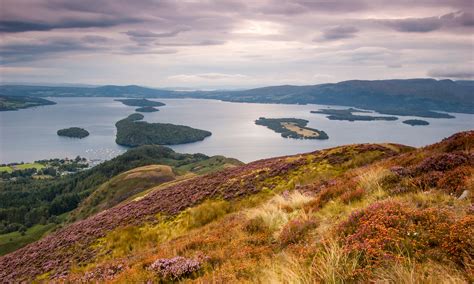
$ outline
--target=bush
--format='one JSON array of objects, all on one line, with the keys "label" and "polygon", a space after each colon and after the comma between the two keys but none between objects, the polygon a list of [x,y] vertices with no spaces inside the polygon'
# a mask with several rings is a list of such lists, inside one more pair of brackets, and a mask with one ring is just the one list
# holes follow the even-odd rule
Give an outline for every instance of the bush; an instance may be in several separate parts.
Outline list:
[{"label": "bush", "polygon": [[317,226],[317,222],[312,219],[296,219],[287,223],[283,228],[280,234],[279,239],[281,245],[284,246],[297,243],[303,239],[309,230]]},{"label": "bush", "polygon": [[456,222],[453,213],[445,209],[431,208],[421,209],[412,207],[405,203],[390,201],[374,203],[365,209],[357,211],[350,215],[348,219],[340,224],[338,228],[344,248],[349,254],[362,254],[361,267],[366,268],[379,267],[384,262],[398,260],[403,256],[407,255],[422,261],[429,258],[441,261],[448,259],[460,262],[473,252],[472,241],[472,226],[474,222],[472,217],[468,217]]},{"label": "bush", "polygon": [[244,230],[249,233],[257,233],[264,232],[268,230],[268,226],[266,224],[262,216],[257,216],[253,218],[252,218],[245,223],[243,227]]},{"label": "bush", "polygon": [[348,191],[340,196],[341,200],[341,201],[346,204],[362,199],[362,198],[365,194],[365,190],[363,188],[359,188],[357,189]]},{"label": "bush", "polygon": [[171,258],[165,258],[159,259],[154,262],[150,265],[150,269],[156,273],[161,277],[165,279],[172,280],[177,280],[182,278],[191,276],[194,273],[201,269],[201,262],[198,260],[186,258],[179,256]]}]

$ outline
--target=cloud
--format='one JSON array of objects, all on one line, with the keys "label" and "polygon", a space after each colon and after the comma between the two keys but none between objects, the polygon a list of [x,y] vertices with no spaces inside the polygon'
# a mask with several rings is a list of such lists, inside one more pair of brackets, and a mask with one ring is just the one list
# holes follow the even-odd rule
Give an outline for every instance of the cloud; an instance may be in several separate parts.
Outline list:
[{"label": "cloud", "polygon": [[246,75],[238,74],[213,73],[212,73],[203,73],[199,74],[182,74],[170,76],[168,78],[169,80],[178,81],[200,81],[207,80],[205,81],[213,80],[211,81],[220,80],[233,80],[237,79],[239,80],[243,79],[248,78]]},{"label": "cloud", "polygon": [[108,42],[109,39],[107,37],[95,35],[87,35],[82,37],[82,41],[88,43],[94,43],[92,44],[99,43],[103,43]]},{"label": "cloud", "polygon": [[0,33],[14,33],[36,31],[50,31],[56,29],[86,28],[102,28],[116,26],[121,24],[132,23],[139,21],[135,19],[108,19],[100,18],[102,19],[88,20],[72,20],[50,23],[40,22],[18,21],[14,21],[4,20],[0,21]]},{"label": "cloud", "polygon": [[24,43],[8,44],[0,46],[0,52],[1,64],[18,63],[18,62],[33,61],[40,59],[44,59],[59,53],[71,53],[81,51],[86,51],[97,50],[97,48],[86,45],[80,41],[69,39],[50,39],[50,40],[38,43]]},{"label": "cloud", "polygon": [[359,32],[360,31],[356,28],[352,26],[335,26],[337,27],[332,27],[323,31],[322,39],[327,40],[335,40],[349,38],[353,38],[357,32]]},{"label": "cloud", "polygon": [[461,79],[474,79],[474,69],[473,67],[467,68],[468,67],[461,68],[457,67],[454,67],[450,68],[434,69],[427,72],[428,76],[438,78],[442,78]]},{"label": "cloud", "polygon": [[166,32],[162,32],[158,33],[147,30],[131,30],[124,33],[129,36],[131,40],[132,40],[139,43],[146,43],[151,42],[156,39],[159,38],[173,37],[183,32],[188,31],[191,29],[189,28],[180,28],[172,31]]},{"label": "cloud", "polygon": [[474,18],[473,14],[465,12],[460,11],[456,12],[450,13],[437,17],[415,18],[410,18],[390,20],[379,20],[378,22],[382,23],[382,24],[400,32],[412,32],[423,33],[430,32],[444,28],[472,27],[474,26]]},{"label": "cloud", "polygon": [[160,46],[179,47],[194,46],[207,46],[220,45],[225,44],[225,41],[215,40],[200,40],[202,41],[192,42],[183,42],[165,43],[161,43],[159,42],[155,43],[155,45]]}]

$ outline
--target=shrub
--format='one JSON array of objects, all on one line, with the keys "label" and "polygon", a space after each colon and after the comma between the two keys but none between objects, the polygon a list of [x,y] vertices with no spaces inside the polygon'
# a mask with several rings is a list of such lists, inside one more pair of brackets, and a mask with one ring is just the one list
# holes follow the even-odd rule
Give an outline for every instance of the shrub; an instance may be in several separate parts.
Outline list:
[{"label": "shrub", "polygon": [[287,223],[283,228],[280,234],[279,239],[281,245],[284,246],[297,243],[302,240],[309,230],[317,226],[317,221],[310,219],[296,219]]},{"label": "shrub", "polygon": [[249,233],[257,233],[264,232],[269,229],[261,215],[256,217],[252,218],[245,223],[243,229]]},{"label": "shrub", "polygon": [[150,265],[150,269],[156,273],[161,277],[165,279],[172,280],[177,280],[182,278],[191,276],[194,273],[201,269],[202,263],[198,260],[186,258],[179,256],[171,258],[165,258],[159,259],[154,262]]},{"label": "shrub", "polygon": [[[454,214],[448,210],[435,208],[420,209],[411,207],[405,203],[390,201],[386,201],[373,204],[365,209],[357,211],[350,215],[348,219],[341,223],[338,228],[344,248],[349,254],[362,254],[361,267],[366,268],[379,267],[383,262],[397,260],[406,254],[418,260],[429,258],[441,261],[445,259],[459,260],[466,256],[466,251],[472,253],[472,239],[469,239],[472,234],[472,219],[467,218],[455,223]],[[446,236],[450,236],[451,240],[446,240]]]},{"label": "shrub", "polygon": [[435,155],[428,157],[421,162],[415,169],[416,173],[420,174],[432,171],[447,171],[455,168],[462,165],[467,165],[471,164],[473,159],[472,155],[462,152],[454,152],[452,153],[443,153]]},{"label": "shrub", "polygon": [[474,253],[474,215],[467,215],[461,219],[456,222],[450,227],[448,236],[443,244],[443,248],[450,254],[455,262],[462,265],[470,264],[472,266],[474,265],[473,261]]},{"label": "shrub", "polygon": [[365,190],[363,188],[359,188],[357,189],[348,191],[340,196],[341,200],[341,201],[346,204],[362,199],[362,198],[365,194]]},{"label": "shrub", "polygon": [[459,196],[465,188],[468,177],[471,176],[471,171],[472,171],[470,167],[459,167],[454,170],[447,173],[439,179],[437,186],[445,191],[450,194],[454,194],[457,196]]}]

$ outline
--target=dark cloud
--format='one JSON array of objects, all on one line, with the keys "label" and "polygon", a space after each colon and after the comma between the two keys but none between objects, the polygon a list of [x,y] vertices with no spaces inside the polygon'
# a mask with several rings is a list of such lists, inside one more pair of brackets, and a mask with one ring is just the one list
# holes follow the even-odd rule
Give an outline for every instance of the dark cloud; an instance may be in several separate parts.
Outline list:
[{"label": "dark cloud", "polygon": [[128,19],[106,19],[84,20],[72,20],[53,23],[30,22],[26,21],[10,21],[6,20],[0,21],[0,33],[13,33],[35,31],[48,31],[56,29],[83,28],[103,28],[115,26],[122,24],[134,23],[139,21],[135,19],[126,18]]},{"label": "dark cloud", "polygon": [[181,28],[166,32],[158,32],[160,33],[150,31],[148,30],[131,30],[124,33],[129,36],[130,39],[142,45],[145,45],[153,41],[158,38],[174,37],[183,32],[188,31],[191,29],[189,28]]},{"label": "dark cloud", "polygon": [[267,3],[260,8],[260,12],[267,14],[277,14],[292,15],[301,13],[316,12],[334,13],[343,12],[350,12],[362,10],[368,8],[368,6],[365,1],[357,0],[344,0],[334,1],[324,0],[320,1],[316,0],[272,0]]},{"label": "dark cloud", "polygon": [[474,18],[473,14],[459,11],[451,13],[438,17],[414,18],[399,19],[393,20],[381,20],[377,21],[384,25],[392,28],[400,32],[416,32],[421,33],[434,31],[443,28],[474,27]]},{"label": "dark cloud", "polygon": [[148,30],[133,30],[125,32],[128,36],[136,38],[142,38],[140,37],[151,38],[172,37],[177,35],[182,32],[188,31],[191,29],[187,28],[180,28],[182,29],[178,29],[168,32],[159,32],[161,33],[152,32]]},{"label": "dark cloud", "polygon": [[82,41],[88,43],[94,43],[92,44],[100,43],[104,43],[108,41],[109,39],[106,37],[94,35],[89,35],[82,37]]},{"label": "dark cloud", "polygon": [[428,76],[437,78],[441,78],[462,79],[474,79],[474,68],[470,67],[472,68],[467,68],[461,69],[457,68],[443,69],[436,69],[428,71]]},{"label": "dark cloud", "polygon": [[161,46],[172,46],[176,47],[183,46],[205,46],[220,45],[225,44],[225,41],[215,40],[203,40],[201,41],[194,42],[180,43],[177,42],[173,43],[161,43],[157,42],[156,45]]},{"label": "dark cloud", "polygon": [[322,39],[325,40],[336,40],[340,39],[351,38],[355,36],[355,35],[359,30],[356,28],[352,26],[337,26],[324,30],[323,32]]},{"label": "dark cloud", "polygon": [[96,48],[86,45],[80,41],[68,39],[51,39],[46,42],[36,43],[27,43],[9,44],[0,46],[0,52],[1,64],[6,64],[30,61],[34,61],[39,59],[50,58],[58,54],[82,51],[88,51],[95,50]]}]

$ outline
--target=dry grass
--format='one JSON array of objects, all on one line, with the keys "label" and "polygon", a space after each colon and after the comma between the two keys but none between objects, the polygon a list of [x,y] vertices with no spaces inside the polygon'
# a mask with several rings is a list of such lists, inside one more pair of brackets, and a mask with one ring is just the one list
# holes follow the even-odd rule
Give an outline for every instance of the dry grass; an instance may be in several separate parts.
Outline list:
[{"label": "dry grass", "polygon": [[354,273],[358,266],[358,256],[349,256],[338,242],[334,240],[330,240],[323,243],[322,247],[314,257],[311,265],[312,273],[317,280],[322,283],[343,283],[349,280]]},{"label": "dry grass", "polygon": [[284,253],[282,253],[274,258],[272,260],[267,266],[255,280],[255,282],[262,283],[274,283],[297,284],[306,284],[315,283],[311,270],[309,266],[303,263],[297,258]]},{"label": "dry grass", "polygon": [[250,219],[261,219],[266,226],[270,231],[277,231],[281,229],[292,217],[297,215],[299,213],[295,211],[300,209],[306,204],[312,201],[312,197],[307,196],[297,191],[294,191],[287,196],[278,195],[262,205],[256,208],[252,209],[248,211],[247,216]]},{"label": "dry grass", "polygon": [[402,284],[423,283],[435,284],[440,283],[450,284],[467,283],[467,281],[459,271],[454,268],[429,261],[424,263],[417,263],[409,258],[405,258],[403,263],[396,263],[388,267],[377,270],[374,274],[374,278],[372,281],[376,283],[398,283]]}]

